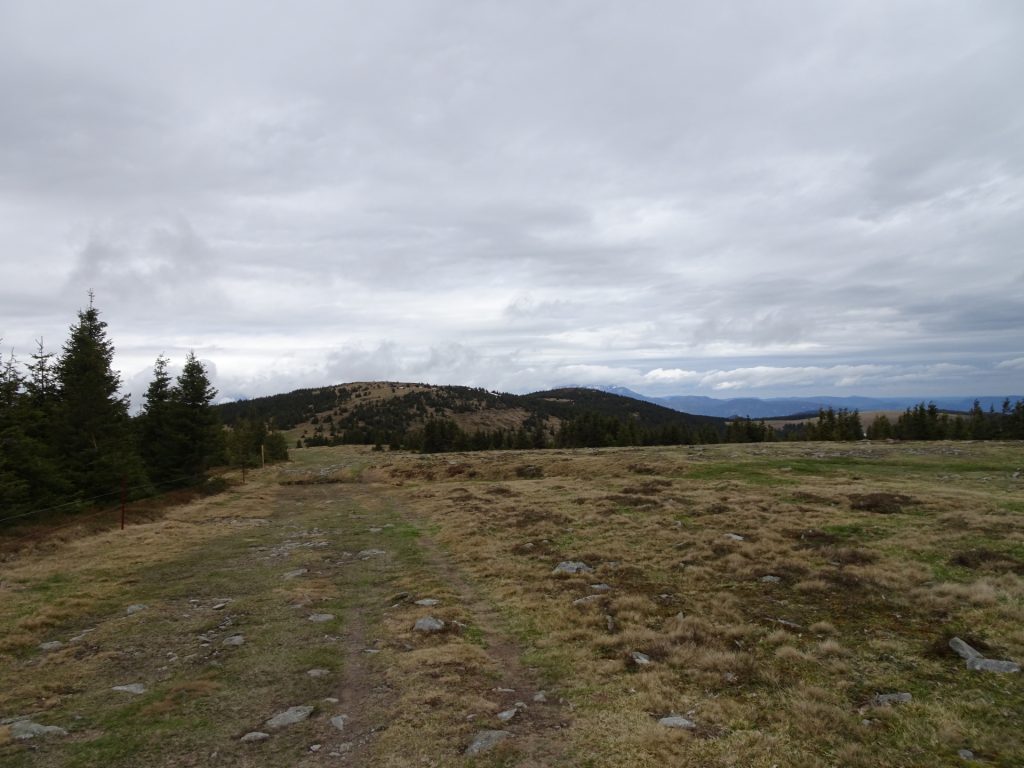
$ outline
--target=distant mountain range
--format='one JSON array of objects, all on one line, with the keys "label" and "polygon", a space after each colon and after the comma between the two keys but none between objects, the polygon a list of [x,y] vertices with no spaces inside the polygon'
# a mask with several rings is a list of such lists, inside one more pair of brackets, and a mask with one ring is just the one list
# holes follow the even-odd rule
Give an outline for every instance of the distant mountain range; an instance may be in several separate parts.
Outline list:
[{"label": "distant mountain range", "polygon": [[[933,402],[942,410],[968,412],[976,398],[985,410],[992,406],[999,411],[1006,397],[1002,396],[964,397],[906,397],[888,398],[819,396],[800,398],[743,398],[719,399],[702,396],[689,396],[685,395],[661,397],[646,396],[621,386],[597,387],[602,391],[659,405],[689,414],[729,418],[740,416],[758,419],[776,418],[808,413],[816,413],[823,408],[857,410],[862,411],[903,410],[923,402]],[[1018,395],[1009,397],[1011,403],[1024,398]]]}]

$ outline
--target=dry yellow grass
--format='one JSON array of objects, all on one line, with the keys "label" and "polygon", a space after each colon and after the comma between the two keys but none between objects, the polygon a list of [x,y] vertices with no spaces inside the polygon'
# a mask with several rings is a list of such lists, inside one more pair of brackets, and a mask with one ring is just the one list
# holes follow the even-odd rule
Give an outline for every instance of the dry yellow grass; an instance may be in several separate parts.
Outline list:
[{"label": "dry yellow grass", "polygon": [[[993,657],[1024,660],[1024,484],[1011,476],[1020,462],[1020,445],[769,445],[494,453],[425,456],[346,449],[303,449],[286,471],[266,470],[247,486],[176,510],[160,521],[37,549],[6,565],[0,585],[5,670],[0,673],[0,715],[30,714],[46,723],[71,724],[73,736],[36,750],[0,745],[0,758],[14,766],[89,765],[168,765],[195,762],[216,749],[228,765],[306,764],[328,758],[359,765],[817,766],[956,765],[958,749],[969,748],[990,765],[1021,765],[1024,746],[1013,712],[1024,711],[1020,677],[972,673],[945,645],[957,633]],[[280,708],[307,701],[317,703],[313,718],[256,749],[240,749],[236,738]],[[500,727],[517,734],[508,746],[472,763],[460,755],[476,729]],[[100,694],[129,673],[147,680],[152,691],[135,704]],[[237,654],[196,646],[196,636],[222,636],[238,627],[250,638]],[[92,627],[85,640],[45,655],[35,645]],[[411,631],[414,620],[429,613],[447,622],[445,632],[427,637]],[[891,707],[873,706],[875,693],[912,691],[912,703]],[[593,572],[558,576],[552,569],[562,560],[584,561]],[[674,713],[696,722],[692,732],[665,728],[657,720]],[[326,721],[344,707],[354,718],[343,735]],[[222,630],[213,602],[223,596],[234,624]],[[333,623],[313,625],[304,618],[315,611],[338,615]],[[496,718],[518,700],[525,705],[507,725]],[[145,601],[146,612],[127,618],[123,606]],[[308,678],[305,668],[327,668],[327,678]],[[281,573],[302,566],[308,573],[285,581]],[[425,596],[441,601],[434,608],[414,605]],[[323,468],[342,482],[318,483]],[[385,555],[358,555],[378,545]],[[542,687],[549,703],[532,701]]]}]

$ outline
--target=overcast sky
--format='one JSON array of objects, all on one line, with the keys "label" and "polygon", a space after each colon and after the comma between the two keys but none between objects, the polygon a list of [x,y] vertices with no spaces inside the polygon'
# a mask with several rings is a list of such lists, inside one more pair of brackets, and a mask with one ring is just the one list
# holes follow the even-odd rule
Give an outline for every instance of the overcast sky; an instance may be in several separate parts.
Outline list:
[{"label": "overcast sky", "polygon": [[774,395],[1001,395],[1024,393],[1024,3],[987,1],[771,2],[438,1],[380,2],[61,2],[0,0],[0,334],[4,351],[28,358],[37,337],[58,351],[90,288],[107,323],[127,389],[142,391],[159,352],[180,364],[189,348],[208,363],[223,396],[257,395],[344,381],[382,379],[464,384],[518,392],[565,384],[621,384],[649,394]]}]

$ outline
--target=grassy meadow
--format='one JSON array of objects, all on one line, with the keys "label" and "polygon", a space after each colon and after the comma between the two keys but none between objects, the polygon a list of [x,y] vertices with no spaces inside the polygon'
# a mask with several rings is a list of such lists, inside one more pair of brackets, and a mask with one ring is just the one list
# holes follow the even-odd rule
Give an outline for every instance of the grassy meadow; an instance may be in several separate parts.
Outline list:
[{"label": "grassy meadow", "polygon": [[[356,766],[966,766],[961,749],[973,752],[972,765],[1024,765],[1024,680],[1021,675],[972,671],[947,645],[957,635],[991,658],[1024,661],[1024,451],[1020,443],[888,443],[810,443],[421,455],[350,448],[298,449],[287,466],[256,471],[221,494],[193,501],[123,531],[62,532],[6,551],[0,568],[0,762],[5,766],[351,765]],[[462,754],[480,730],[507,730],[512,736],[478,757]],[[293,705],[314,707],[308,720],[277,730],[264,721]],[[15,717],[67,730],[66,734],[18,740]],[[440,633],[415,633],[413,623],[429,614],[445,622]],[[561,561],[583,562],[590,572],[555,574]],[[910,701],[881,706],[876,695],[909,692]],[[658,721],[676,714],[694,727],[670,729]],[[239,741],[254,730],[270,734],[264,742]],[[142,694],[111,690],[141,683]]]}]

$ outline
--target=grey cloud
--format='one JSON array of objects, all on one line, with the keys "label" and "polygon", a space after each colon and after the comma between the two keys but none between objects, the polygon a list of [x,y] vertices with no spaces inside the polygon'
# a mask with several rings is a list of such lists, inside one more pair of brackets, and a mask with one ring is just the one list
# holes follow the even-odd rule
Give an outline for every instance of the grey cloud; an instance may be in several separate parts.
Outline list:
[{"label": "grey cloud", "polygon": [[[1024,106],[1015,93],[1024,62],[1024,14],[1015,3],[731,3],[708,6],[564,2],[515,4],[420,2],[280,5],[232,0],[217,5],[6,2],[0,12],[0,126],[0,333],[22,350],[36,334],[60,339],[89,287],[96,289],[126,370],[141,371],[162,349],[176,355],[194,345],[212,360],[232,394],[358,378],[427,378],[518,389],[575,381],[709,391],[726,384],[755,392],[805,387],[924,388],[920,394],[974,394],[978,380],[1015,390],[1020,333],[1020,243],[1024,234]],[[693,372],[671,381],[657,370]],[[857,375],[875,365],[892,374]]]}]

